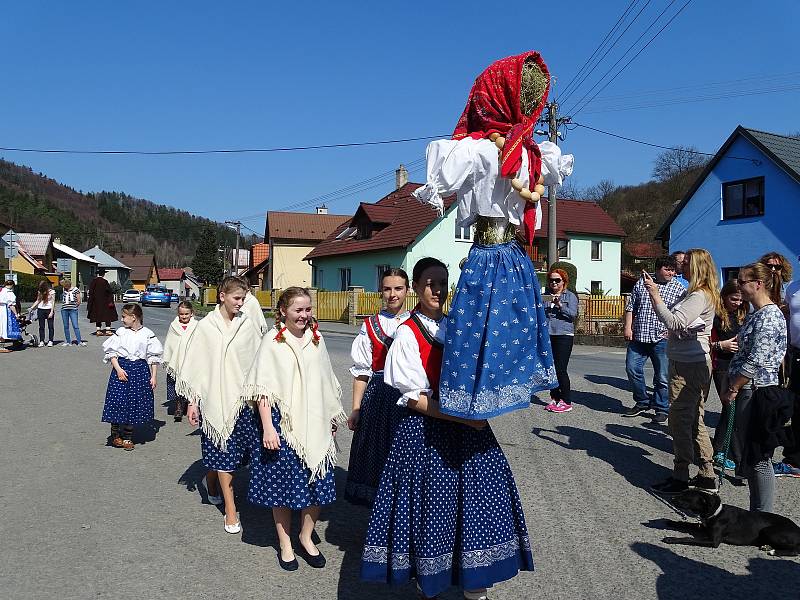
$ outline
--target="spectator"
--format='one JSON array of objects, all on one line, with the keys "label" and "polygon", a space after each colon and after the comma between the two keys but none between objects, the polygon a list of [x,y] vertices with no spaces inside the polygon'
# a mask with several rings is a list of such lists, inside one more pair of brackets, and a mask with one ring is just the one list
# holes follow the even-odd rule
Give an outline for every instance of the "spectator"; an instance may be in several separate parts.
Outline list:
[{"label": "spectator", "polygon": [[[721,398],[727,386],[727,373],[731,359],[738,348],[737,335],[748,312],[748,304],[742,302],[742,297],[735,280],[731,280],[724,285],[720,293],[723,307],[723,311],[715,316],[711,336],[712,376],[717,393]],[[742,437],[744,430],[742,426],[744,422],[738,413],[744,405],[737,403],[735,420],[736,434],[732,440],[727,459],[725,455],[724,446],[730,407],[724,405],[712,444],[714,449],[714,464],[719,467],[734,471],[742,455],[741,448]]]},{"label": "spectator", "polygon": [[[626,357],[626,372],[633,391],[634,406],[624,411],[622,416],[635,417],[652,408],[655,412],[654,420],[658,423],[666,423],[669,410],[667,344],[668,330],[655,314],[650,296],[644,284],[644,280],[640,279],[634,286],[625,308],[624,321],[624,337],[629,342]],[[655,280],[660,296],[668,308],[672,308],[685,294],[685,288],[675,280],[676,264],[673,256],[664,256],[656,259]],[[649,399],[644,378],[644,365],[649,358],[654,370],[653,385],[654,390],[653,397]]]},{"label": "spectator", "polygon": [[773,464],[775,476],[783,476],[800,477],[800,278],[787,285],[784,299],[788,309],[789,347],[788,365],[789,383],[789,389],[794,393],[794,414],[799,416],[792,419],[792,429],[794,442],[785,446],[783,450],[783,462]]},{"label": "spectator", "polygon": [[70,323],[75,334],[75,345],[80,346],[86,346],[86,342],[82,340],[78,322],[78,308],[81,302],[81,297],[80,290],[72,286],[70,279],[66,278],[61,280],[62,292],[62,304],[61,313],[65,336],[65,340],[62,346],[71,346]]},{"label": "spectator", "polygon": [[[6,280],[0,290],[0,342],[9,341],[17,342],[21,338],[20,330],[17,318],[18,310],[17,305],[18,301],[14,292],[14,280]],[[7,353],[13,351],[4,347],[0,347],[0,353]]]},{"label": "spectator", "polygon": [[45,346],[45,322],[47,325],[48,340],[46,347],[53,347],[54,327],[55,291],[52,287],[52,283],[48,280],[42,280],[39,285],[37,294],[37,298],[30,310],[36,309],[37,318],[39,322],[39,347]]},{"label": "spectator", "polygon": [[113,335],[113,330],[111,330],[111,324],[119,319],[114,302],[114,296],[109,284],[104,278],[105,270],[100,269],[89,287],[89,293],[87,303],[88,318],[90,322],[95,323],[96,329],[95,336],[108,336]]},{"label": "spectator", "polygon": [[685,257],[685,252],[681,250],[673,252],[671,256],[675,259],[677,267],[676,268],[675,280],[680,283],[686,289],[688,288],[689,284],[683,273],[683,264]]},{"label": "spectator", "polygon": [[[687,296],[670,310],[660,296],[658,284],[645,272],[644,283],[651,297],[656,314],[669,330],[668,342],[670,407],[669,429],[673,439],[674,464],[672,476],[662,483],[653,486],[653,490],[664,495],[676,495],[690,488],[716,493],[718,488],[712,465],[713,451],[704,420],[704,406],[711,383],[711,370],[709,341],[714,315],[722,312],[718,283],[717,268],[708,252],[703,249],[691,249],[685,255],[683,269],[690,283]],[[689,479],[689,466],[694,463],[701,469],[696,477]]]},{"label": "spectator", "polygon": [[567,288],[569,282],[567,272],[561,269],[551,269],[547,275],[548,292],[552,295],[550,304],[545,307],[545,313],[548,319],[549,334],[558,382],[558,386],[550,392],[551,400],[545,410],[559,413],[571,411],[572,407],[570,396],[570,381],[567,369],[573,346],[574,336],[574,323],[578,313],[578,297]]},{"label": "spectator", "polygon": [[743,299],[750,302],[754,310],[747,318],[738,336],[739,349],[731,360],[728,376],[728,386],[720,399],[725,406],[735,399],[738,419],[740,402],[747,404],[744,417],[745,439],[745,455],[737,471],[748,477],[750,492],[750,510],[772,512],[774,496],[774,474],[771,460],[775,447],[780,443],[777,437],[784,423],[791,414],[791,401],[786,402],[779,385],[778,372],[785,354],[787,337],[786,322],[780,310],[772,300],[774,278],[764,263],[756,263],[743,267],[739,272],[738,283]]},{"label": "spectator", "polygon": [[792,267],[790,262],[782,255],[776,252],[770,252],[763,255],[758,262],[768,267],[772,278],[771,297],[773,302],[786,313],[783,300],[784,294],[784,288],[787,283],[791,281],[792,275]]}]

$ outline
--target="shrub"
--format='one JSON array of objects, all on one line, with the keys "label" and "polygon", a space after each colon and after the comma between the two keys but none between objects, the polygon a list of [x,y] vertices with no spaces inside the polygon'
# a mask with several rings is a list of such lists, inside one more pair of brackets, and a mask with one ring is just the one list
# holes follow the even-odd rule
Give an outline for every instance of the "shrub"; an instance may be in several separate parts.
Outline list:
[{"label": "shrub", "polygon": [[35,302],[40,282],[47,279],[47,277],[40,275],[35,275],[17,272],[17,284],[15,287],[15,294],[20,302]]}]

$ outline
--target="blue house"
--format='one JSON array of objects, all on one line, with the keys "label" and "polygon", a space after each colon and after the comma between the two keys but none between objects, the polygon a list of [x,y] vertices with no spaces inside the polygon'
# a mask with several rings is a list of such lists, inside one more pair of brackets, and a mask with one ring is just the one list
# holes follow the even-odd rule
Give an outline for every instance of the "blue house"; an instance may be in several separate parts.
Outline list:
[{"label": "blue house", "polygon": [[711,253],[718,267],[723,281],[735,277],[739,267],[757,260],[765,253],[775,251],[787,257],[793,265],[795,273],[799,273],[800,235],[800,138],[758,131],[739,126],[725,142],[658,232],[656,238],[668,243],[670,252],[692,248],[705,248]]}]

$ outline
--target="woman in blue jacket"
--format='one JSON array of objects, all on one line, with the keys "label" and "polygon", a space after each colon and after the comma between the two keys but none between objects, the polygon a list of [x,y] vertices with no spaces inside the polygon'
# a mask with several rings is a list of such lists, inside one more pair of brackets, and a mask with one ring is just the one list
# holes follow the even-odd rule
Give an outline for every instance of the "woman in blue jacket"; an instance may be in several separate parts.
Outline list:
[{"label": "woman in blue jacket", "polygon": [[551,296],[551,301],[545,307],[545,313],[548,319],[549,333],[558,382],[558,387],[550,391],[550,401],[545,409],[549,411],[559,413],[567,412],[572,410],[570,381],[567,369],[573,346],[574,336],[574,324],[578,314],[578,297],[566,288],[569,282],[567,273],[561,269],[551,269],[547,275],[547,291]]}]

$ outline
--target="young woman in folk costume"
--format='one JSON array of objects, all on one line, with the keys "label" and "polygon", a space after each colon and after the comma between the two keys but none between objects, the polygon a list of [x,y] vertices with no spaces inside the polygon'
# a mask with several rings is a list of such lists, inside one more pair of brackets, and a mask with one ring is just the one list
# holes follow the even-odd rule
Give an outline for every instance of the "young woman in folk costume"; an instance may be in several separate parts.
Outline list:
[{"label": "young woman in folk costume", "polygon": [[174,422],[181,422],[188,405],[188,400],[176,392],[175,385],[184,360],[189,342],[198,322],[194,317],[194,311],[192,303],[188,301],[182,301],[178,305],[176,318],[170,324],[164,346],[163,366],[167,375],[167,390],[166,394],[168,403],[174,404]]},{"label": "young woman in folk costume", "polygon": [[427,148],[427,184],[414,192],[418,199],[443,210],[443,195],[457,193],[459,226],[475,226],[475,241],[464,264],[449,315],[440,386],[440,407],[443,413],[470,419],[484,419],[529,406],[531,393],[558,385],[539,285],[532,263],[514,237],[522,222],[530,244],[541,220],[540,196],[545,185],[558,184],[572,172],[573,156],[562,156],[558,147],[549,141],[536,145],[531,135],[546,102],[551,76],[538,52],[528,52],[496,61],[478,77],[451,140],[434,141]]},{"label": "young woman in folk costume", "polygon": [[419,297],[419,305],[398,329],[386,360],[384,381],[402,393],[398,403],[405,406],[381,479],[369,525],[362,559],[361,576],[363,580],[402,584],[415,577],[420,595],[431,599],[453,585],[462,587],[465,599],[486,599],[486,588],[516,575],[518,570],[533,570],[529,538],[517,489],[508,463],[492,431],[484,420],[469,420],[442,414],[437,398],[443,344],[448,326],[442,310],[448,294],[448,271],[437,259],[424,258],[414,266],[413,286]]},{"label": "young woman in folk costume", "polygon": [[398,421],[397,401],[400,395],[396,389],[385,384],[383,370],[388,351],[398,327],[409,315],[404,306],[409,287],[408,276],[404,270],[397,268],[384,271],[381,280],[381,291],[384,307],[381,311],[365,320],[358,335],[353,342],[351,350],[353,365],[350,370],[353,376],[353,407],[347,425],[354,433],[351,446],[345,497],[350,503],[372,505]]},{"label": "young woman in folk costume", "polygon": [[241,310],[248,289],[237,277],[225,277],[219,289],[220,301],[216,308],[198,323],[187,346],[185,356],[176,383],[176,392],[189,400],[187,416],[193,427],[202,422],[201,444],[203,463],[210,470],[205,479],[210,503],[220,504],[222,500],[218,497],[221,489],[225,507],[224,528],[227,533],[235,534],[241,531],[233,491],[233,471],[249,461],[251,452],[257,443],[254,414],[242,397],[242,387],[261,338],[259,331]]},{"label": "young woman in folk costume", "polygon": [[325,559],[311,539],[323,505],[332,503],[335,499],[334,469],[336,456],[335,431],[347,418],[341,404],[341,387],[333,372],[326,345],[313,320],[310,294],[305,288],[289,287],[281,295],[277,304],[278,313],[274,330],[263,337],[243,390],[243,397],[258,406],[260,437],[261,441],[251,463],[251,475],[248,497],[251,503],[272,508],[280,546],[278,559],[281,568],[292,571],[298,568],[290,536],[292,510],[301,510],[301,529],[299,537],[302,555],[311,567],[324,568]]}]

